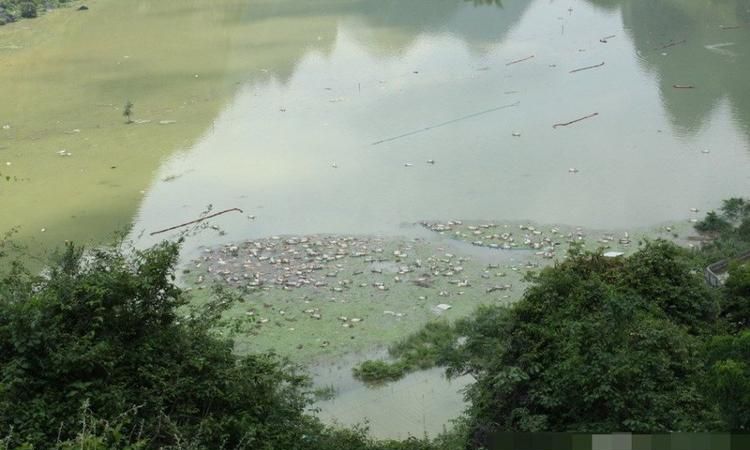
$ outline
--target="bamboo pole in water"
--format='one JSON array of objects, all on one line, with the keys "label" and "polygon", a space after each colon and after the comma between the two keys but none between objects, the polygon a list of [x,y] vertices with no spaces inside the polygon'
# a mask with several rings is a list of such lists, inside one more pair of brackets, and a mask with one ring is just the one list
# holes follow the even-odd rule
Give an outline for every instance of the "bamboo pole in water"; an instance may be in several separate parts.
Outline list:
[{"label": "bamboo pole in water", "polygon": [[152,236],[170,231],[179,228],[187,226],[192,224],[201,222],[211,218],[231,212],[236,211],[242,213],[244,212],[238,208],[232,208],[226,210],[215,213],[208,216],[187,222],[171,227],[150,233],[150,236]]}]

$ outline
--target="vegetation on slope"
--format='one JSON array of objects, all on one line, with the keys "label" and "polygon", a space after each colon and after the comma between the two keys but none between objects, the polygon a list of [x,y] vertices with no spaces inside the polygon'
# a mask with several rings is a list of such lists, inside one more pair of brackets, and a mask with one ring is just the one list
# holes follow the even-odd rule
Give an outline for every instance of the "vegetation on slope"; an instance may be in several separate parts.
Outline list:
[{"label": "vegetation on slope", "polygon": [[6,264],[0,280],[0,436],[4,436],[0,448],[67,448],[85,443],[88,448],[136,448],[321,449],[432,448],[430,443],[416,440],[402,443],[377,443],[369,441],[361,430],[329,430],[305,412],[311,401],[308,378],[288,362],[270,354],[234,355],[232,342],[218,337],[212,330],[232,299],[221,296],[199,308],[191,308],[184,293],[174,283],[174,271],[179,245],[166,243],[145,251],[123,251],[119,247],[95,250],[84,254],[82,249],[69,244],[44,274],[36,277],[17,264]]},{"label": "vegetation on slope", "polygon": [[397,363],[374,362],[360,368],[363,378],[398,378],[404,371],[443,364],[450,375],[471,374],[477,381],[466,391],[470,406],[455,433],[435,441],[372,442],[361,429],[343,430],[329,429],[305,412],[313,397],[308,380],[296,367],[272,354],[235,355],[232,342],[215,334],[222,315],[236,299],[219,292],[214,300],[195,307],[173,281],[179,245],[166,243],[142,252],[109,247],[88,252],[69,244],[42,275],[35,275],[1,257],[10,250],[5,241],[0,242],[0,411],[0,448],[186,448],[441,449],[482,446],[496,431],[657,432],[682,431],[746,431],[750,426],[750,297],[750,267],[733,263],[724,288],[712,289],[703,282],[702,265],[723,249],[737,250],[745,241],[741,230],[749,215],[731,216],[734,202],[709,220],[725,222],[701,252],[685,250],[665,241],[646,242],[636,254],[626,258],[607,258],[598,253],[573,250],[564,261],[533,274],[523,298],[511,307],[483,306],[470,318],[453,323],[437,322],[391,348]]},{"label": "vegetation on slope", "polygon": [[483,306],[471,317],[452,324],[436,323],[390,348],[395,361],[380,363],[398,368],[446,366],[449,375],[471,374],[477,381],[466,391],[469,405],[467,420],[473,446],[485,444],[496,431],[540,432],[547,431],[603,432],[748,431],[750,422],[750,264],[731,263],[725,286],[713,290],[703,280],[703,268],[710,262],[734,256],[750,248],[750,203],[739,198],[725,201],[719,213],[711,212],[695,228],[710,239],[700,251],[690,251],[664,241],[647,242],[629,258],[604,258],[599,252],[572,251],[567,259],[530,277],[531,284],[520,301],[511,307]]}]

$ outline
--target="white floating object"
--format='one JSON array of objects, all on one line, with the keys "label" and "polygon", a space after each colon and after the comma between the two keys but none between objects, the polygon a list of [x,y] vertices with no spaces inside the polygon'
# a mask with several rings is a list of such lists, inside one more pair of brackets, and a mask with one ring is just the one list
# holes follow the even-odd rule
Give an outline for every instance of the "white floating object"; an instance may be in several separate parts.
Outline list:
[{"label": "white floating object", "polygon": [[12,164],[12,163],[8,161],[7,163],[6,161],[6,166],[11,166]]},{"label": "white floating object", "polygon": [[435,164],[435,160],[431,159],[430,159],[426,161],[429,164],[435,165],[433,164]]},{"label": "white floating object", "polygon": [[4,130],[8,130],[12,127],[8,124],[4,124],[6,125],[3,125],[2,129]]},{"label": "white floating object", "polygon": [[521,133],[519,132],[513,132],[512,135],[514,137],[520,137],[521,135]]},{"label": "white floating object", "polygon": [[569,168],[568,172],[572,174],[577,173],[580,171],[576,168]]},{"label": "white floating object", "polygon": [[702,152],[704,154],[709,154],[710,152],[711,151],[707,149],[703,149]]},{"label": "white floating object", "polygon": [[446,311],[452,308],[452,306],[447,304],[440,304],[436,305],[436,308],[442,311]]},{"label": "white floating object", "polygon": [[338,168],[338,165],[336,163],[332,163],[331,166],[333,168]]},{"label": "white floating object", "polygon": [[616,258],[624,255],[624,253],[623,252],[611,251],[603,254],[604,257],[611,258]]},{"label": "white floating object", "polygon": [[695,208],[691,208],[690,211],[694,213],[698,213],[699,211],[699,209]]},{"label": "white floating object", "polygon": [[404,167],[412,167],[413,165],[414,164],[408,162],[404,164]]}]

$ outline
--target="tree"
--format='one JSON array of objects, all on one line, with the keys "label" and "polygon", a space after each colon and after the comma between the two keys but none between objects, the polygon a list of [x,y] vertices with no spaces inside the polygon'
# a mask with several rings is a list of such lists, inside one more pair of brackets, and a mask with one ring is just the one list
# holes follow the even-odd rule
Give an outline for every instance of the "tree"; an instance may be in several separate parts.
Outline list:
[{"label": "tree", "polygon": [[433,442],[425,439],[380,442],[367,438],[364,428],[338,429],[327,427],[305,412],[310,403],[308,378],[297,367],[272,354],[234,355],[232,342],[219,337],[215,331],[224,313],[237,299],[219,290],[215,299],[200,307],[192,307],[186,294],[174,284],[179,245],[166,242],[142,252],[118,247],[87,251],[68,243],[42,276],[35,276],[18,264],[0,265],[0,449],[52,448],[62,450],[85,448],[107,450],[185,449],[340,450],[456,450],[462,447],[461,434],[447,435]]},{"label": "tree", "polygon": [[20,13],[23,18],[37,18],[37,8],[36,4],[32,1],[26,1],[20,4]]},{"label": "tree", "polygon": [[702,221],[696,223],[695,228],[699,232],[707,234],[712,233],[720,233],[730,231],[732,228],[732,224],[714,211],[710,211]]},{"label": "tree", "polygon": [[304,435],[318,432],[321,428],[313,418],[305,415],[307,378],[283,360],[271,355],[235,356],[231,342],[217,338],[211,330],[228,299],[219,299],[202,310],[189,309],[184,293],[173,283],[179,246],[165,243],[151,250],[135,252],[129,256],[117,249],[95,250],[84,255],[83,250],[69,244],[44,277],[33,276],[15,265],[0,281],[0,437],[13,430],[11,446],[27,442],[44,449],[58,439],[73,439],[77,433],[81,407],[85,404],[94,416],[112,423],[126,411],[135,411],[131,419],[122,425],[124,433],[145,437],[151,448],[175,445],[178,441],[194,443],[198,448],[215,448],[222,443],[229,448],[294,448]]},{"label": "tree", "polygon": [[723,201],[721,210],[723,215],[730,221],[737,221],[741,220],[750,214],[750,202],[749,202],[742,198],[733,197]]},{"label": "tree", "polygon": [[709,370],[705,386],[719,405],[720,410],[729,430],[747,432],[750,428],[750,331],[746,330],[734,336],[718,336],[713,338],[708,345],[708,359],[707,363]]},{"label": "tree", "polygon": [[698,275],[692,275],[690,254],[670,244],[659,241],[647,244],[633,256],[624,260],[607,258],[595,253],[572,253],[568,260],[537,274],[521,300],[507,311],[496,307],[494,313],[484,310],[462,326],[465,343],[459,347],[450,367],[452,373],[470,373],[478,380],[468,389],[469,421],[476,445],[484,444],[487,434],[497,431],[653,432],[703,430],[711,428],[716,420],[710,400],[704,397],[699,387],[702,336],[715,320],[716,300]]},{"label": "tree", "polygon": [[729,269],[729,276],[725,284],[724,294],[722,302],[722,317],[725,319],[730,330],[739,331],[750,326],[750,264],[746,264],[732,263]]},{"label": "tree", "polygon": [[126,117],[126,123],[129,124],[133,123],[132,119],[131,118],[133,111],[134,104],[129,100],[128,100],[125,105],[123,111],[123,116]]}]

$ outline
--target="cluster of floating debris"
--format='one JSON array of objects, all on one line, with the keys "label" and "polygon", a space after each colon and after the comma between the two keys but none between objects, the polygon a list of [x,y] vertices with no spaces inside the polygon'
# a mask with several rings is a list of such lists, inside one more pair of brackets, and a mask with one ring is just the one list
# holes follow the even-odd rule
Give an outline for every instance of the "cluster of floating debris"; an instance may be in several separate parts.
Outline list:
[{"label": "cluster of floating debris", "polygon": [[[376,291],[388,291],[395,283],[409,283],[422,288],[433,288],[437,278],[447,279],[447,283],[458,288],[469,288],[472,283],[464,274],[464,264],[471,259],[446,252],[421,258],[409,252],[415,248],[409,241],[399,244],[395,250],[385,251],[386,243],[382,238],[366,237],[346,237],[317,236],[313,237],[273,237],[269,239],[250,240],[238,245],[232,244],[213,249],[205,249],[203,256],[193,263],[193,267],[204,274],[197,277],[194,282],[201,288],[207,277],[235,287],[247,288],[251,290],[268,290],[274,288],[289,290],[307,287],[328,290],[337,294],[355,288],[367,288]],[[490,270],[485,270],[480,278],[491,278]],[[496,271],[493,276],[502,277],[505,273]],[[490,269],[500,267],[491,264]]]},{"label": "cluster of floating debris", "polygon": [[[361,259],[363,263],[372,265],[371,272],[383,274],[382,263],[389,262],[397,263],[409,256],[400,250],[394,251],[391,259],[384,254],[384,243],[381,239],[373,238],[338,237],[293,237],[283,238],[275,236],[269,239],[250,240],[238,245],[226,245],[217,249],[206,249],[202,258],[194,264],[198,270],[205,265],[205,270],[215,279],[221,280],[230,285],[254,289],[268,289],[275,287],[287,290],[304,287],[326,288],[334,292],[341,292],[356,286],[367,287],[367,283],[356,283],[355,279],[364,274],[364,269],[351,271],[344,263],[353,259]],[[388,290],[384,281],[371,284],[376,290]],[[399,274],[408,273],[411,269],[405,265],[396,270]],[[202,276],[198,276],[197,283],[202,284],[204,280]]]},{"label": "cluster of floating debris", "polygon": [[627,231],[620,238],[610,233],[599,234],[598,238],[591,236],[580,227],[564,231],[556,227],[542,229],[530,224],[521,224],[514,226],[507,224],[501,225],[493,222],[468,224],[460,220],[453,220],[444,222],[430,222],[424,221],[419,224],[429,230],[456,239],[468,242],[476,246],[500,250],[533,250],[537,256],[547,259],[553,259],[562,245],[592,240],[603,247],[608,248],[615,243],[625,247],[630,246],[632,242]]},{"label": "cluster of floating debris", "polygon": [[[195,288],[202,289],[210,282],[218,282],[234,288],[260,292],[275,290],[290,291],[302,289],[304,293],[303,301],[322,294],[326,301],[347,302],[352,298],[361,298],[362,294],[375,301],[388,295],[390,290],[399,287],[395,294],[403,305],[423,307],[438,314],[447,312],[452,306],[445,303],[448,297],[459,297],[470,292],[472,299],[486,296],[501,301],[510,297],[513,286],[506,277],[514,271],[520,276],[522,269],[538,269],[539,264],[529,261],[504,267],[508,272],[501,270],[501,264],[478,265],[466,256],[460,256],[418,238],[395,241],[377,237],[310,236],[302,237],[274,237],[266,239],[258,239],[207,249],[186,269]],[[270,314],[281,315],[285,321],[296,321],[299,313],[310,320],[337,320],[325,314],[325,305],[305,301],[295,313],[293,307],[263,303],[268,310],[261,318],[259,310],[252,308],[245,313],[254,316],[259,327],[272,321]],[[337,318],[345,328],[354,328],[367,318],[362,316],[346,317],[342,316]],[[406,313],[385,309],[383,315],[401,319]],[[448,305],[440,308],[435,305]],[[401,299],[401,293],[407,294]]]}]

